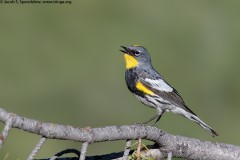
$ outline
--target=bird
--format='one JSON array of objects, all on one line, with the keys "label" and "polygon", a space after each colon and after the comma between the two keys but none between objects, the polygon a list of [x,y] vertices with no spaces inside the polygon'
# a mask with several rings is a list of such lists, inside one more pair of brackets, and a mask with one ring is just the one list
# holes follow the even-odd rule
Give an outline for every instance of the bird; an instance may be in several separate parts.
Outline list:
[{"label": "bird", "polygon": [[138,45],[131,45],[127,47],[123,46],[119,46],[121,47],[120,51],[124,53],[125,67],[126,68],[125,73],[125,78],[126,84],[128,88],[136,97],[139,100],[145,105],[156,109],[157,113],[143,124],[146,124],[156,119],[156,120],[153,126],[158,122],[165,111],[180,115],[186,118],[195,122],[210,133],[213,137],[220,135],[198,117],[190,108],[188,108],[183,99],[177,91],[177,90],[167,83],[161,75],[153,68],[150,55],[145,47]]}]

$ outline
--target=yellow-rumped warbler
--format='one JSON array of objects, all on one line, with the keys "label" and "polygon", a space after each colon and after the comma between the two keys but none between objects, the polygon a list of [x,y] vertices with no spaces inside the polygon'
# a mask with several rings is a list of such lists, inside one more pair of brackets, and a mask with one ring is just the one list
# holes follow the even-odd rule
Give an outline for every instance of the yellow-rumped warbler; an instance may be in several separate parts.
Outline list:
[{"label": "yellow-rumped warbler", "polygon": [[154,125],[159,121],[162,115],[166,111],[170,111],[176,114],[179,114],[195,122],[205,129],[210,132],[212,136],[218,136],[218,133],[210,127],[199,118],[198,118],[196,114],[188,108],[179,94],[174,88],[169,85],[157,71],[152,67],[151,60],[150,56],[146,48],[138,45],[135,45],[127,47],[121,46],[124,50],[119,50],[124,53],[124,57],[126,65],[125,79],[128,89],[144,104],[150,107],[157,109],[157,114],[144,123],[147,123],[157,118],[157,119]]}]

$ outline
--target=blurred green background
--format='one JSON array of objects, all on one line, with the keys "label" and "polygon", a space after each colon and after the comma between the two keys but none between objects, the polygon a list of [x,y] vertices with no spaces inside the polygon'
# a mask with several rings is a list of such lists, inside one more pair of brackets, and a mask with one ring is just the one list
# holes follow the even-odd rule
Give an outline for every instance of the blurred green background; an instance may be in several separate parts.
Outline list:
[{"label": "blurred green background", "polygon": [[[144,106],[129,92],[125,84],[123,55],[119,50],[121,45],[140,44],[146,47],[151,54],[154,67],[158,70],[169,83],[176,88],[190,108],[203,120],[219,132],[220,136],[213,139],[207,132],[193,122],[167,112],[156,126],[172,134],[187,136],[200,139],[240,145],[240,129],[239,125],[240,117],[239,97],[240,83],[240,17],[240,1],[230,1],[152,1],[134,0],[112,1],[108,0],[96,1],[81,1],[73,0],[72,5],[8,5],[0,4],[0,106],[8,111],[30,118],[53,123],[83,127],[89,126],[95,127],[130,124],[134,122],[143,122],[155,114],[155,110]],[[38,141],[40,137],[13,128],[0,154],[0,159],[9,154],[8,159],[14,160],[19,159],[24,160]],[[68,148],[80,149],[82,143],[54,140],[48,140],[36,158],[49,157],[61,150]],[[123,150],[125,141],[90,144],[88,155],[104,154]],[[0,124],[0,130],[4,126]]]}]

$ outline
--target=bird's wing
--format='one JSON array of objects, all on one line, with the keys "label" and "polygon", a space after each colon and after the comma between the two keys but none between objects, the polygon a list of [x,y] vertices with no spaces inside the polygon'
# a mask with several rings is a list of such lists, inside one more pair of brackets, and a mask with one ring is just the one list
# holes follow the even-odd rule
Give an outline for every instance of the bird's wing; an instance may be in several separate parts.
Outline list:
[{"label": "bird's wing", "polygon": [[195,113],[188,108],[185,104],[183,100],[177,91],[163,80],[164,79],[154,79],[148,78],[144,77],[146,78],[140,78],[140,82],[147,88],[152,91],[152,92],[166,101],[167,101],[171,104],[173,104],[195,115],[196,115]]}]

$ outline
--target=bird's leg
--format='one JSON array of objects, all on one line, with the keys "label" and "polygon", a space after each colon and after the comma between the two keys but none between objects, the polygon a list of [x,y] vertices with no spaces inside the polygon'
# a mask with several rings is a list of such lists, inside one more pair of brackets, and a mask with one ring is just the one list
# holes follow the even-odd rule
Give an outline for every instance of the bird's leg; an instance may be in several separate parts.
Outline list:
[{"label": "bird's leg", "polygon": [[145,122],[142,124],[146,124],[150,122],[160,116],[158,115],[160,114],[157,114],[155,115]]},{"label": "bird's leg", "polygon": [[156,122],[152,125],[155,126],[162,116],[165,111],[163,110],[158,110],[157,116],[158,114],[158,120],[157,118]]},{"label": "bird's leg", "polygon": [[166,110],[162,110],[159,106],[157,109],[157,114],[155,115],[145,122],[142,124],[146,124],[157,118],[156,122],[152,125],[155,126],[156,124],[160,119],[162,115],[165,111]]},{"label": "bird's leg", "polygon": [[163,111],[162,114],[158,115],[158,117],[156,121],[153,125],[154,126],[155,126],[157,122],[158,122],[165,111]]}]

